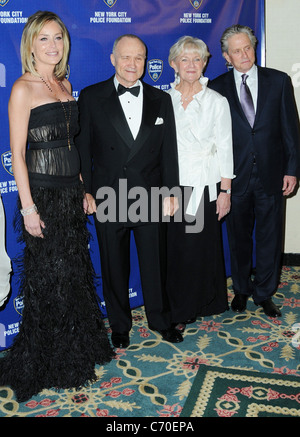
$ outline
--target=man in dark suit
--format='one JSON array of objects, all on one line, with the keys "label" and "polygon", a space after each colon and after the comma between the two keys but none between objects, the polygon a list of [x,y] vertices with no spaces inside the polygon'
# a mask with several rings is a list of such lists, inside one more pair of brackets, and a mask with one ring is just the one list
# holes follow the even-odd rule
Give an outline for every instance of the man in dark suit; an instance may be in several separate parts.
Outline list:
[{"label": "man in dark suit", "polygon": [[[82,163],[82,178],[84,183],[89,213],[96,213],[95,222],[100,251],[104,298],[112,333],[112,341],[115,347],[127,347],[129,343],[129,333],[132,323],[128,289],[130,269],[130,234],[133,230],[137,250],[145,309],[149,328],[158,331],[167,342],[182,342],[182,336],[172,326],[165,293],[164,227],[167,224],[160,221],[151,221],[151,212],[150,192],[152,187],[166,187],[170,189],[178,186],[178,168],[175,124],[172,105],[169,95],[141,81],[145,66],[146,48],[142,40],[134,35],[124,35],[115,40],[111,61],[115,69],[115,75],[108,80],[88,87],[81,91],[79,101],[80,123],[81,130],[76,140]],[[134,199],[124,199],[133,188],[148,194],[148,199],[141,204],[143,220],[139,220],[129,212],[135,210]],[[176,208],[176,197],[169,196],[164,199],[163,215],[173,215]],[[106,186],[115,193],[116,205],[112,205],[113,196],[108,200],[100,191]],[[103,202],[113,213],[104,214]],[[146,220],[144,211],[148,213]],[[108,198],[111,191],[107,190]]]},{"label": "man in dark suit", "polygon": [[[281,312],[272,300],[272,296],[276,291],[279,277],[282,246],[283,206],[283,196],[287,196],[294,191],[299,173],[299,122],[294,100],[292,86],[289,78],[285,73],[272,69],[255,66],[255,50],[257,42],[252,30],[246,26],[235,25],[225,30],[221,39],[221,49],[227,63],[232,65],[233,69],[210,82],[210,87],[227,98],[231,109],[233,134],[234,170],[236,177],[233,181],[231,211],[226,220],[230,250],[233,287],[235,295],[231,305],[235,312],[245,311],[248,297],[252,295],[255,303],[261,305],[266,315],[273,317],[281,317]],[[256,272],[253,282],[251,278],[252,256],[252,233],[255,221],[256,263]]]}]

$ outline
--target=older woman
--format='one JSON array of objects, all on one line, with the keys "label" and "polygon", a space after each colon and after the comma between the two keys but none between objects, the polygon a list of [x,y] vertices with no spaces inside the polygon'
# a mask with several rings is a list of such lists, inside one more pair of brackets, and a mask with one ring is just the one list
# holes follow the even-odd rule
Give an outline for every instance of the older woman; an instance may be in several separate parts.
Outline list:
[{"label": "older woman", "polygon": [[231,187],[231,180],[234,176],[233,171],[232,141],[230,109],[227,100],[219,94],[207,87],[208,79],[202,76],[209,54],[206,44],[202,40],[188,36],[183,36],[170,48],[169,59],[170,66],[175,70],[175,82],[171,84],[170,93],[175,113],[178,147],[180,184],[183,192],[181,207],[170,224],[168,235],[168,268],[167,287],[171,305],[173,322],[178,330],[184,330],[186,324],[195,321],[197,316],[204,316],[222,313],[228,309],[226,280],[224,264],[220,221],[230,211]]}]

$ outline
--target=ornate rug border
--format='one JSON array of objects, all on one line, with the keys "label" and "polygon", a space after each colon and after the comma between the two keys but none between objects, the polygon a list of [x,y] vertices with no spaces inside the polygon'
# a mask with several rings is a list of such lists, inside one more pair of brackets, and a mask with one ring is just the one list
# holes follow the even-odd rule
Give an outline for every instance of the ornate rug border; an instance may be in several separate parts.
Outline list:
[{"label": "ornate rug border", "polygon": [[[232,368],[224,368],[202,365],[199,368],[191,389],[182,411],[180,417],[203,417],[210,398],[211,393],[218,378],[223,378],[239,381],[239,380],[251,382],[261,383],[265,384],[266,382],[271,385],[278,385],[299,388],[300,390],[300,378],[296,376],[283,375],[276,375],[258,372]],[[252,417],[258,417],[259,412],[265,411],[269,413],[276,412],[276,410],[272,407],[260,405],[253,403],[248,406],[247,412],[247,416]],[[291,414],[300,418],[300,410],[276,407],[277,411],[284,415]],[[199,383],[201,387],[199,392]],[[196,401],[194,402],[195,397],[197,397]]]}]

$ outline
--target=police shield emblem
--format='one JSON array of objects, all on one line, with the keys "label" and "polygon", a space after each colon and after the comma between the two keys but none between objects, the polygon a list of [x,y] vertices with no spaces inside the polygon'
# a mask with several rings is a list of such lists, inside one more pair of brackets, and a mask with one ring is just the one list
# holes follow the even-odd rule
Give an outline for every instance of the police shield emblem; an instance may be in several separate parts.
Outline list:
[{"label": "police shield emblem", "polygon": [[189,0],[192,5],[195,9],[198,9],[201,5],[203,1],[204,0]]},{"label": "police shield emblem", "polygon": [[19,314],[22,315],[22,312],[24,307],[23,298],[21,295],[20,297],[16,297],[13,301],[15,311]]},{"label": "police shield emblem", "polygon": [[12,164],[12,153],[9,151],[5,152],[1,155],[1,161],[4,168],[10,175],[13,175]]},{"label": "police shield emblem", "polygon": [[148,61],[147,66],[148,73],[152,80],[155,82],[160,78],[163,70],[163,61],[159,59],[153,59]]},{"label": "police shield emblem", "polygon": [[9,1],[10,0],[0,0],[0,6],[2,6],[2,7],[6,5]]},{"label": "police shield emblem", "polygon": [[113,6],[114,6],[117,1],[118,0],[103,0],[105,4],[111,8]]}]

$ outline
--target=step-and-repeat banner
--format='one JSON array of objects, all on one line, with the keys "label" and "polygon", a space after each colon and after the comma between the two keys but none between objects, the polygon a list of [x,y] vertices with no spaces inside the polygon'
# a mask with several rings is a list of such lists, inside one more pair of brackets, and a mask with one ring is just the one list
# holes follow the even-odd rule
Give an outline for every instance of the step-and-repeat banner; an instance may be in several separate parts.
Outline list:
[{"label": "step-and-repeat banner", "polygon": [[[6,218],[6,249],[12,261],[22,250],[12,226],[16,206],[17,190],[12,171],[7,106],[13,82],[21,75],[20,53],[19,49],[22,32],[28,17],[38,10],[48,10],[57,13],[67,26],[71,39],[71,53],[69,63],[69,79],[72,84],[74,96],[78,99],[81,89],[89,85],[107,79],[115,73],[110,61],[113,42],[119,36],[126,33],[136,34],[146,43],[148,50],[144,81],[163,90],[167,90],[174,79],[174,73],[168,64],[169,49],[180,36],[187,35],[198,37],[205,41],[212,55],[205,73],[211,79],[226,71],[226,65],[220,49],[220,38],[225,28],[236,23],[247,25],[254,29],[259,41],[257,54],[259,64],[264,65],[264,0],[70,0],[0,0],[0,154],[1,158],[0,171],[0,187]],[[22,317],[23,299],[19,294],[17,274],[13,274],[11,284],[11,296],[4,309],[0,310],[0,350],[9,347],[18,330]],[[143,304],[136,249],[132,239],[132,248],[131,261],[132,269],[129,287],[131,306],[136,307]],[[98,278],[97,291],[103,302],[101,277],[100,258],[93,221],[89,225],[92,238],[90,246],[91,255]],[[224,232],[224,248],[227,274],[231,273],[226,232]]]}]

